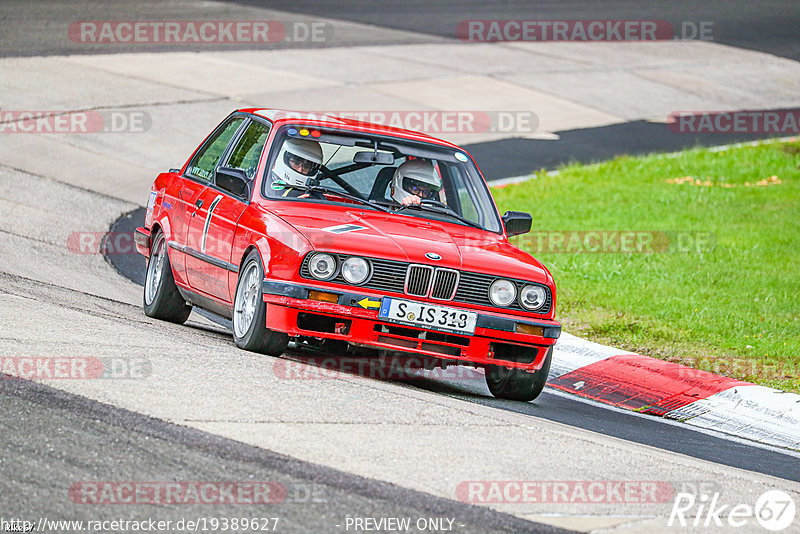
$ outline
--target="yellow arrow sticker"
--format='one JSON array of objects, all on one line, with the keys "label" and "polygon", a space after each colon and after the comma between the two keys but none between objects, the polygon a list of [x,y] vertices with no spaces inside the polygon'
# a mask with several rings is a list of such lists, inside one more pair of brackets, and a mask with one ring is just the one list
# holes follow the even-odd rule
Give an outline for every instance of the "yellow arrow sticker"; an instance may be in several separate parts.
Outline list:
[{"label": "yellow arrow sticker", "polygon": [[374,308],[375,309],[379,308],[381,304],[381,300],[372,300],[366,297],[359,301],[358,302],[359,306],[366,309]]}]

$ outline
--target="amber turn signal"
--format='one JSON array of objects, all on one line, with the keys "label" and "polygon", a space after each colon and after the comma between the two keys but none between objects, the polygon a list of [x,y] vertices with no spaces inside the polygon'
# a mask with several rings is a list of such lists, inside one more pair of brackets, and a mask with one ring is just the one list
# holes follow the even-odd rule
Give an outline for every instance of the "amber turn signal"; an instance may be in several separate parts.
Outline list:
[{"label": "amber turn signal", "polygon": [[540,336],[544,336],[544,328],[540,326],[522,323],[516,323],[516,327],[515,329],[516,333]]},{"label": "amber turn signal", "polygon": [[319,291],[309,291],[308,299],[332,303],[338,303],[338,294]]}]

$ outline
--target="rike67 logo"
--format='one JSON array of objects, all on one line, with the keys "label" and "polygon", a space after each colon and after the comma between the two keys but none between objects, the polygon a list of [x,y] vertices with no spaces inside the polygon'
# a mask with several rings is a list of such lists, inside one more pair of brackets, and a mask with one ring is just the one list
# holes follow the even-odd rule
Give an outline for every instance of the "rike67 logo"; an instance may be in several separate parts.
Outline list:
[{"label": "rike67 logo", "polygon": [[724,502],[718,492],[711,493],[700,492],[699,496],[693,493],[681,492],[676,494],[672,510],[668,520],[668,526],[685,527],[722,527],[726,529],[742,527],[748,525],[754,526],[753,517],[760,526],[769,531],[782,531],[793,525],[796,515],[796,505],[792,497],[782,490],[769,490],[758,497],[754,505],[745,503],[733,504]]}]

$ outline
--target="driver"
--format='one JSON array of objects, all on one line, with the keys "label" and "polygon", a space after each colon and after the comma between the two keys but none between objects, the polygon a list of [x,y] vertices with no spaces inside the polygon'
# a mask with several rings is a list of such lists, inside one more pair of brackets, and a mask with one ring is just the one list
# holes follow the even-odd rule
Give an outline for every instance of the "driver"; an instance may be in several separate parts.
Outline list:
[{"label": "driver", "polygon": [[315,177],[322,163],[323,152],[319,143],[314,140],[289,138],[285,141],[282,146],[273,169],[273,179],[272,183],[273,189],[280,190],[276,188],[276,184],[283,185],[285,189],[280,196],[307,198],[307,194],[301,189],[296,188],[306,186],[311,178]]},{"label": "driver", "polygon": [[402,205],[420,204],[423,199],[432,199],[437,196],[442,186],[441,180],[430,161],[415,159],[404,162],[398,167],[393,176],[391,191],[392,198]]}]

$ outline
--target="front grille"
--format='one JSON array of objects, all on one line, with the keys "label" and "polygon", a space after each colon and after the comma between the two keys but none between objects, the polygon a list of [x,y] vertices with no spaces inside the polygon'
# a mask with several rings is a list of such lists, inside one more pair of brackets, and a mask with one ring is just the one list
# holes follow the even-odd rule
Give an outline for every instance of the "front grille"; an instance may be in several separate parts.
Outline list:
[{"label": "front grille", "polygon": [[409,265],[405,280],[405,293],[409,295],[427,297],[431,284],[431,279],[434,273],[434,269],[430,266],[418,265]]},{"label": "front grille", "polygon": [[435,270],[433,288],[431,294],[431,299],[444,300],[452,300],[457,290],[459,279],[459,272],[451,269],[442,269],[440,268]]},{"label": "front grille", "polygon": [[459,277],[459,272],[451,269],[437,268],[425,265],[412,264],[408,266],[405,281],[405,293],[414,296],[430,297],[437,300],[452,300],[457,289]]},{"label": "front grille", "polygon": [[364,284],[365,287],[399,293],[404,293],[404,272],[406,268],[404,263],[385,260],[371,260],[372,266],[372,275],[368,281]]},{"label": "front grille", "polygon": [[[488,297],[490,284],[499,277],[495,275],[437,268],[435,274],[436,279],[431,298],[494,307]],[[433,267],[415,264],[411,265],[400,261],[368,258],[372,266],[372,275],[363,285],[357,286],[384,292],[401,294],[405,293],[405,283],[411,267],[424,267],[430,270],[429,276],[433,274]],[[542,309],[532,312],[523,309],[516,300],[510,307],[501,309],[519,310],[529,313],[548,314],[553,303],[550,289],[544,286],[546,290],[546,302]],[[309,253],[304,260],[299,273],[303,278],[315,280],[308,270]],[[448,298],[447,290],[451,279],[448,273],[455,273],[455,295]],[[349,285],[339,273],[331,282],[344,285]],[[518,293],[528,282],[523,280],[511,279],[517,285]],[[426,296],[430,281],[430,277],[424,290],[413,294],[417,296]],[[349,255],[337,255],[341,264]]]}]

